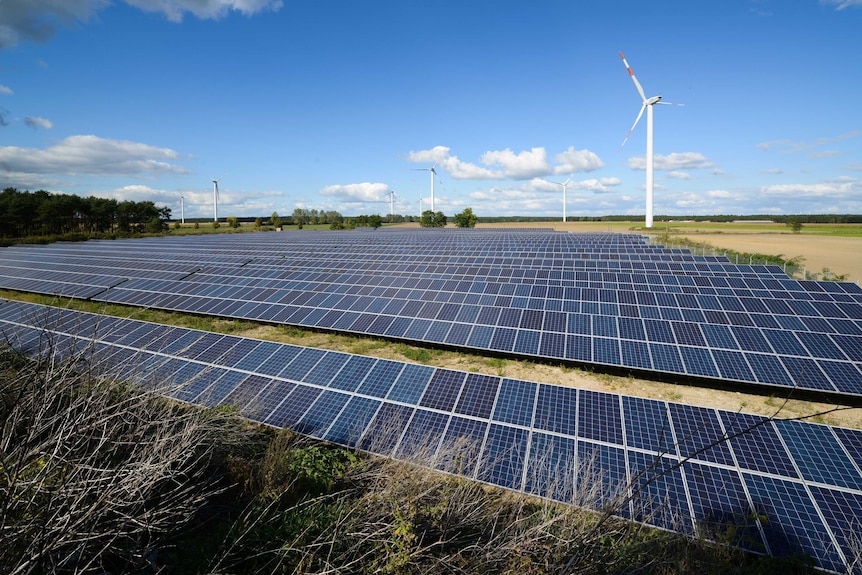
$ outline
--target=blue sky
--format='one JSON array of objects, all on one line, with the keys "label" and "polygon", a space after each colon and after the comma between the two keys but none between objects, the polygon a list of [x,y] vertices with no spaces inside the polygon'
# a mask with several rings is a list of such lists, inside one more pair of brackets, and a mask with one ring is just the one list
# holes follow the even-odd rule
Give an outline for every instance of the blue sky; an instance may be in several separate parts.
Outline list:
[{"label": "blue sky", "polygon": [[562,183],[569,178],[567,215],[644,214],[646,117],[623,148],[619,148],[642,103],[618,53],[622,51],[648,95],[684,105],[655,108],[655,214],[862,213],[862,74],[857,63],[862,49],[862,0],[667,0],[661,4],[612,0],[438,0],[3,0],[0,4],[0,187],[155,201],[179,214],[183,195],[186,217],[212,217],[212,178],[219,178],[220,217],[289,214],[297,207],[339,211],[345,215],[389,212],[389,190],[395,190],[395,213],[415,214],[430,207],[430,172],[421,170],[436,164],[435,209],[451,216],[469,206],[479,215],[562,215]]}]

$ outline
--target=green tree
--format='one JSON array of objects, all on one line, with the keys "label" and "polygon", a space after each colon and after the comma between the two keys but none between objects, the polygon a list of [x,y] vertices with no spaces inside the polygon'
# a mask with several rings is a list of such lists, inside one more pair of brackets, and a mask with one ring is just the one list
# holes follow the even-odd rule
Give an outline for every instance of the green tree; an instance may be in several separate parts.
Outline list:
[{"label": "green tree", "polygon": [[472,211],[472,209],[468,207],[469,208],[465,208],[463,212],[459,213],[454,216],[455,225],[460,228],[475,228],[478,218]]},{"label": "green tree", "polygon": [[270,222],[272,226],[277,228],[281,226],[281,220],[277,212],[275,211],[271,214],[270,221]]},{"label": "green tree", "polygon": [[800,216],[789,216],[786,221],[786,225],[792,229],[793,233],[800,233],[803,227],[803,218]]},{"label": "green tree", "polygon": [[367,221],[367,225],[375,229],[382,227],[382,217],[378,214],[368,215]]},{"label": "green tree", "polygon": [[445,227],[447,223],[447,218],[443,213],[439,211],[435,213],[430,210],[425,210],[422,214],[420,222],[420,227]]},{"label": "green tree", "polygon": [[262,228],[263,224],[262,218],[259,217],[255,219],[254,224],[255,229],[259,229]]},{"label": "green tree", "polygon": [[227,224],[231,228],[232,228],[236,229],[241,227],[238,217],[232,216],[231,216],[226,219]]}]

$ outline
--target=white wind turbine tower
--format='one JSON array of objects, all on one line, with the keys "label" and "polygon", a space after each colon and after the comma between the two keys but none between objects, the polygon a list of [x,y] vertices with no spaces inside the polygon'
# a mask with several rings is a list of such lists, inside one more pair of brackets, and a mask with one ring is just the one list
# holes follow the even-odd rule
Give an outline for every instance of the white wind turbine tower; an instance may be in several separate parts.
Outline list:
[{"label": "white wind turbine tower", "polygon": [[390,220],[394,220],[394,198],[396,194],[395,190],[391,190],[386,194],[390,196]]},{"label": "white wind turbine tower", "polygon": [[640,119],[645,109],[647,110],[647,124],[646,165],[646,205],[645,228],[653,228],[654,169],[653,130],[653,105],[658,104],[683,105],[681,104],[672,104],[668,102],[661,102],[662,95],[647,98],[641,85],[636,78],[631,68],[628,64],[622,52],[619,53],[628,71],[643,102],[639,113],[621,146],[624,146]]},{"label": "white wind turbine tower", "polygon": [[563,217],[562,221],[565,222],[567,221],[566,211],[567,199],[566,194],[567,186],[571,180],[570,176],[566,181],[562,183],[548,180],[544,180],[550,183],[558,185],[563,188]]},{"label": "white wind turbine tower", "polygon": [[219,196],[218,187],[218,183],[219,179],[213,179],[212,181],[214,185],[213,193],[214,207],[214,221],[217,222],[218,220],[218,200]]},{"label": "white wind turbine tower", "polygon": [[180,196],[181,202],[181,223],[184,224],[184,196],[182,195]]},{"label": "white wind turbine tower", "polygon": [[[435,211],[434,196],[435,177],[437,177],[436,166],[439,161],[438,161],[430,168],[417,168],[412,170],[430,171],[431,180],[431,185],[430,208],[433,213]],[[420,203],[420,212],[421,210],[421,201]]]}]

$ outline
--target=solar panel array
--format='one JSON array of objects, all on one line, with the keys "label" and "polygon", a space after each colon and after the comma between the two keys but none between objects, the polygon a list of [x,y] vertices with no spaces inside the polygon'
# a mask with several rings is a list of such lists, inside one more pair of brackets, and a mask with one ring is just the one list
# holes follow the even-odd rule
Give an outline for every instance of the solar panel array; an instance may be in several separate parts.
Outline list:
[{"label": "solar panel array", "polygon": [[730,543],[749,550],[778,556],[796,553],[810,554],[818,567],[835,572],[860,573],[859,545],[862,521],[862,431],[794,421],[772,420],[759,416],[432,367],[115,318],[7,300],[0,304],[0,331],[7,342],[25,353],[85,358],[94,373],[159,386],[160,391],[176,399],[203,405],[236,405],[247,418],[331,442],[390,457],[415,461],[427,466],[509,489],[598,510],[621,493],[633,496],[616,511],[622,517],[690,535],[717,537],[734,524]]},{"label": "solar panel array", "polygon": [[0,287],[117,303],[318,328],[508,355],[546,359],[720,382],[737,382],[778,391],[793,388],[856,401],[862,396],[862,289],[850,282],[793,281],[777,266],[732,265],[726,258],[696,256],[687,251],[649,244],[645,237],[631,234],[574,234],[537,230],[381,230],[374,232],[318,232],[222,235],[10,247],[0,252]]}]

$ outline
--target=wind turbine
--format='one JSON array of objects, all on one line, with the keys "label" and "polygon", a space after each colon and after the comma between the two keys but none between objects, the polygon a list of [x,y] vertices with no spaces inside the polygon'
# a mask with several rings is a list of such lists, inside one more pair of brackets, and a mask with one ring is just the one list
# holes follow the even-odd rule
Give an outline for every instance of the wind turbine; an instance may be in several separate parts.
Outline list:
[{"label": "wind turbine", "polygon": [[394,198],[396,194],[395,190],[391,190],[386,194],[390,196],[390,221],[394,220]]},{"label": "wind turbine", "polygon": [[653,228],[654,167],[653,132],[653,105],[658,104],[683,105],[666,102],[661,102],[662,95],[647,98],[641,85],[636,78],[631,68],[628,64],[622,52],[619,53],[628,71],[642,100],[642,106],[638,115],[621,146],[624,146],[642,116],[645,108],[647,112],[647,128],[646,161],[646,205],[645,228]]},{"label": "wind turbine", "polygon": [[[431,211],[434,212],[435,211],[434,196],[434,185],[435,177],[439,177],[437,176],[436,167],[439,161],[436,161],[431,168],[417,168],[412,170],[430,171],[431,180],[431,192],[430,201]],[[442,186],[442,179],[441,184]]]},{"label": "wind turbine", "polygon": [[180,195],[181,201],[181,223],[184,224],[184,196]]},{"label": "wind turbine", "polygon": [[562,221],[567,222],[566,211],[567,200],[566,195],[567,186],[572,179],[570,176],[566,181],[562,183],[548,180],[544,180],[553,184],[560,185],[563,189],[563,217]]},{"label": "wind turbine", "polygon": [[218,187],[218,183],[219,179],[213,179],[212,181],[214,185],[213,193],[214,207],[214,221],[217,222],[218,220],[218,200],[219,196]]}]

